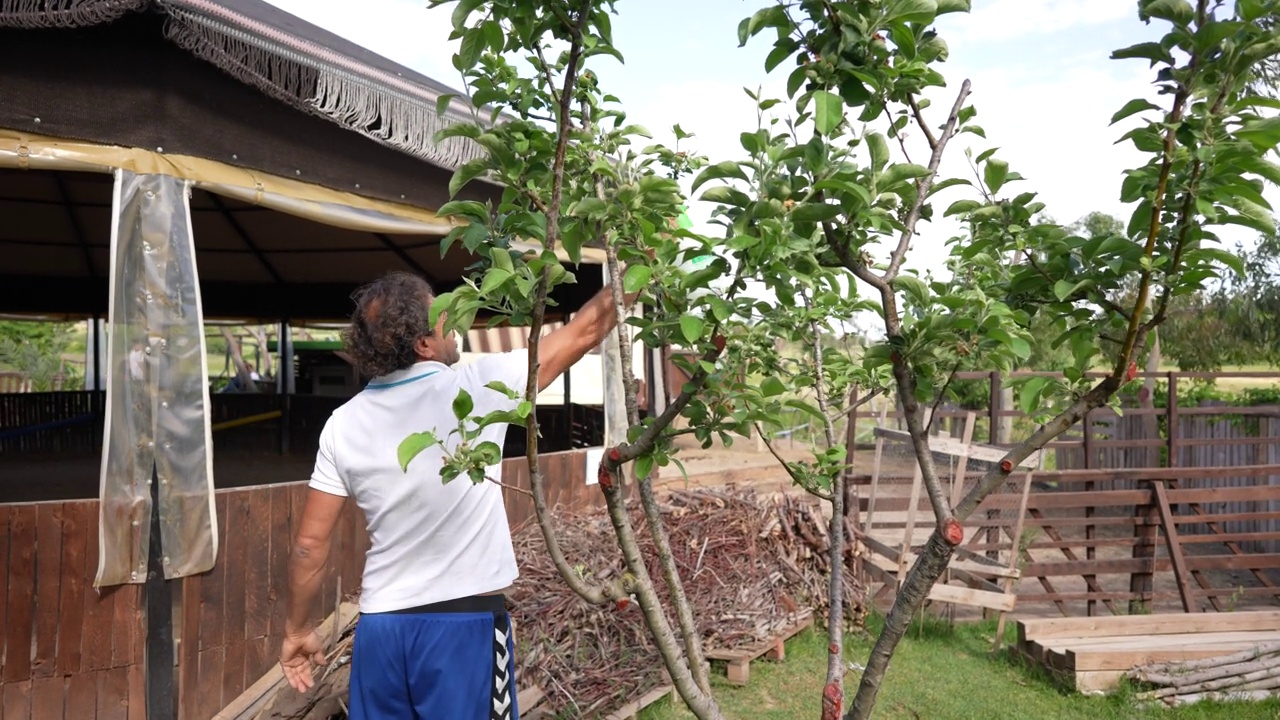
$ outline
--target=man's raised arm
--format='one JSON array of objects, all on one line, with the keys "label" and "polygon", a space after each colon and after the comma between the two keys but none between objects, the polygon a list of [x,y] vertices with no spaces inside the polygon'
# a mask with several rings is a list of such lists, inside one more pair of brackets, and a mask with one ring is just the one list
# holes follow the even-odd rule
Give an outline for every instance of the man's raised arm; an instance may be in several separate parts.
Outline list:
[{"label": "man's raised arm", "polygon": [[[544,390],[557,378],[600,343],[616,325],[617,315],[611,288],[606,286],[576,312],[566,325],[550,333],[540,341],[538,355],[539,369],[538,378],[539,390]],[[630,303],[635,297],[631,295],[624,299]]]}]

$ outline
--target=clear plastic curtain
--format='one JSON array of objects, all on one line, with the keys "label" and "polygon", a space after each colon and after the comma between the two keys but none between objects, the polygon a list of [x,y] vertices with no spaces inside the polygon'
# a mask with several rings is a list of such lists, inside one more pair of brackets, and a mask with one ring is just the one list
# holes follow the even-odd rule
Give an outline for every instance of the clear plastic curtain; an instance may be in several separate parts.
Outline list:
[{"label": "clear plastic curtain", "polygon": [[144,582],[146,576],[150,538],[153,482],[157,482],[163,570],[167,579],[205,572],[215,564],[217,541],[213,497],[212,450],[207,371],[201,307],[189,210],[189,183],[171,176],[115,171],[106,379],[106,416],[100,484],[100,555],[95,587]]}]

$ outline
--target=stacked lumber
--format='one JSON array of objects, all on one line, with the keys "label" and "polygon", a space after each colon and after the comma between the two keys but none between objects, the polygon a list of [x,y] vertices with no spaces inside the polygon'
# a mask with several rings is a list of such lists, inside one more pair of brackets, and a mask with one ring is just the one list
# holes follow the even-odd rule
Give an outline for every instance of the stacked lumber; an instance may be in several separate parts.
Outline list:
[{"label": "stacked lumber", "polygon": [[1187,704],[1204,700],[1231,700],[1262,699],[1280,693],[1280,640],[1260,643],[1236,653],[1199,660],[1153,663],[1137,667],[1127,673],[1128,678],[1159,688],[1139,693],[1137,698],[1145,700],[1159,700],[1168,705]]},{"label": "stacked lumber", "polygon": [[[751,491],[731,487],[671,492],[662,507],[673,553],[706,651],[719,657],[775,644],[827,612],[829,528],[816,501],[784,495],[765,499]],[[508,596],[517,648],[517,679],[522,717],[631,717],[643,707],[670,694],[670,683],[637,604],[598,606],[587,604],[562,581],[547,552],[540,528],[532,523],[516,529],[512,537],[521,574]],[[353,621],[344,628],[315,689],[300,698],[284,683],[277,668],[219,716],[219,720],[326,720],[346,717],[351,638],[358,628]],[[593,568],[596,581],[607,582],[625,573],[609,518],[598,512],[592,515],[558,514],[555,523],[562,551],[570,564],[584,572]],[[864,595],[851,569],[855,550],[846,549],[844,578],[845,618],[852,626],[862,623]],[[668,595],[640,507],[632,507],[631,514],[650,573],[664,602]]]},{"label": "stacked lumber", "polygon": [[1155,675],[1168,675],[1168,664],[1215,660],[1234,663],[1226,658],[1280,642],[1280,611],[1238,611],[1234,612],[1196,614],[1193,622],[1183,613],[1070,618],[1024,619],[1017,622],[1017,651],[1029,661],[1041,666],[1081,693],[1100,694],[1113,691],[1138,668],[1154,666]]}]

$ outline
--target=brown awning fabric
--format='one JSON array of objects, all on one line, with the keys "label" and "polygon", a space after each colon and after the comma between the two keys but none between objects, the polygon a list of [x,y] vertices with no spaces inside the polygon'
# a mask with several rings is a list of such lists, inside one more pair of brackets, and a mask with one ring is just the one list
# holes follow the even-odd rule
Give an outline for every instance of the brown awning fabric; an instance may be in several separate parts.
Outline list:
[{"label": "brown awning fabric", "polygon": [[[131,19],[140,13],[152,19],[145,33],[153,40],[162,37],[249,86],[290,107],[325,119],[389,147],[449,170],[483,154],[480,147],[466,138],[436,139],[439,129],[473,119],[472,107],[464,97],[447,86],[289,14],[261,0],[68,0],[0,0],[0,28],[89,28]],[[133,71],[148,76],[163,65],[132,65]],[[441,106],[438,101],[446,95],[455,97]]]},{"label": "brown awning fabric", "polygon": [[[111,23],[81,29],[0,29],[0,127],[26,132],[201,157],[348,192],[434,210],[448,200],[447,185],[451,171],[268,96],[195,57],[164,38],[164,16],[150,13],[127,15]],[[472,182],[463,195],[476,199],[497,194],[494,186]]]}]

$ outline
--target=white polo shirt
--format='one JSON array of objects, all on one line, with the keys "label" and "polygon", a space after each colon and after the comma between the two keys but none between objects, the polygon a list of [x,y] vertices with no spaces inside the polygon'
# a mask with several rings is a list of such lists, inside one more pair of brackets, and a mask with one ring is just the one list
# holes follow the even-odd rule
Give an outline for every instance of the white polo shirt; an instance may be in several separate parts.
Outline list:
[{"label": "white polo shirt", "polygon": [[[474,416],[514,408],[516,403],[484,385],[497,380],[522,393],[528,374],[526,350],[487,356],[467,366],[453,368],[437,362],[422,362],[372,381],[360,393],[333,412],[322,431],[310,487],[339,496],[352,496],[365,515],[372,544],[366,558],[360,601],[362,613],[385,612],[500,590],[512,584],[518,573],[500,486],[491,482],[473,484],[465,474],[445,485],[441,479],[443,454],[438,445],[419,454],[404,473],[398,463],[397,448],[411,432],[430,431],[454,448],[459,436],[447,437],[458,425],[451,408],[460,388],[467,390],[474,400]],[[503,445],[507,424],[487,426],[479,440]],[[488,476],[501,481],[501,464],[491,467]]]}]

